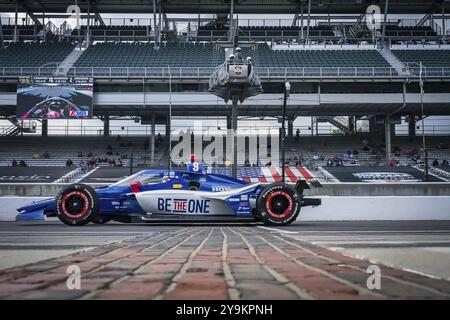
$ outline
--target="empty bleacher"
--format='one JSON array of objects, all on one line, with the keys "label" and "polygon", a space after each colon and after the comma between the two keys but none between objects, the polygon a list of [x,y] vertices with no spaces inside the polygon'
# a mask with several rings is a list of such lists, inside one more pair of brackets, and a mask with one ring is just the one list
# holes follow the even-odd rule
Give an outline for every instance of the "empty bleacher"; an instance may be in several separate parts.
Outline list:
[{"label": "empty bleacher", "polygon": [[[149,40],[151,35],[150,33],[151,29],[151,26],[117,25],[113,25],[111,26],[90,26],[90,37],[92,41],[142,41]],[[72,38],[78,37],[78,33],[82,37],[86,37],[87,29],[87,25],[82,25],[80,30],[74,29],[71,34]]]},{"label": "empty bleacher", "polygon": [[391,38],[395,40],[396,39],[405,39],[414,40],[432,37],[436,37],[438,36],[435,30],[428,26],[406,26],[386,25],[386,36]]},{"label": "empty bleacher", "polygon": [[[258,45],[257,49],[252,55],[252,52],[244,52],[254,57],[255,64],[259,67],[264,67],[287,68],[287,72],[300,72],[299,67],[306,74],[316,75],[320,74],[324,76],[329,75],[354,75],[356,73],[361,76],[368,75],[395,75],[395,71],[387,61],[382,57],[378,51],[374,50],[314,50],[304,49],[294,50],[290,49],[282,50],[273,50],[267,45]],[[259,75],[264,75],[261,70]]]},{"label": "empty bleacher", "polygon": [[30,42],[28,43],[10,43],[6,49],[0,49],[0,68],[5,68],[5,75],[12,74],[20,74],[21,67],[25,75],[39,75],[39,71],[43,75],[52,75],[56,69],[57,64],[63,61],[68,54],[73,50],[74,45],[67,43],[48,43]]},{"label": "empty bleacher", "polygon": [[[320,166],[326,166],[328,160],[337,157],[343,160],[343,166],[373,166],[386,165],[385,156],[385,146],[383,141],[379,141],[367,137],[368,144],[367,145],[368,149],[365,149],[366,144],[363,144],[364,137],[300,137],[298,141],[292,140],[288,140],[286,144],[286,159],[303,158],[304,162],[302,164],[315,167]],[[421,137],[417,137],[411,140],[409,137],[401,137],[397,136],[392,138],[392,156],[400,166],[409,166],[417,164],[411,155],[415,155],[419,153],[422,145]],[[442,148],[442,144],[449,146],[449,141],[447,137],[427,137],[427,144],[430,165],[436,158],[441,164],[443,160],[450,161],[450,149]],[[354,149],[357,151],[357,155],[350,158],[349,152],[353,154]],[[320,158],[314,161],[313,158]]]},{"label": "empty bleacher", "polygon": [[[305,38],[307,31],[306,27],[303,28],[303,33],[301,26],[240,26],[238,32],[240,38],[246,40],[262,41],[283,40],[300,40],[301,37]],[[214,41],[222,38],[226,38],[229,31],[227,26],[208,25],[204,26],[200,26],[197,33],[197,41]],[[335,35],[330,26],[324,25],[314,26],[310,27],[309,32],[310,39],[314,40],[325,39],[334,39]]]},{"label": "empty bleacher", "polygon": [[393,54],[401,61],[408,66],[409,69],[416,74],[418,74],[420,69],[419,64],[421,61],[424,68],[422,73],[426,76],[450,76],[450,50],[432,50],[426,49],[422,50],[406,49],[404,50],[392,50]]},{"label": "empty bleacher", "polygon": [[[133,164],[136,165],[144,163],[149,163],[150,158],[149,141],[149,137],[129,137],[118,140],[112,137],[108,138],[104,137],[50,137],[46,138],[36,137],[10,137],[4,138],[0,141],[0,167],[11,166],[13,160],[19,161],[24,160],[28,166],[53,167],[61,167],[65,166],[68,159],[73,161],[74,166],[78,165],[80,161],[86,162],[92,158],[98,158],[110,160],[116,160],[120,159],[124,166],[128,166],[133,152]],[[166,149],[163,144],[155,150],[155,166],[162,165]],[[104,166],[109,166],[108,162],[100,162],[99,165]],[[83,156],[78,156],[81,150]],[[48,158],[43,155],[48,152]],[[88,156],[90,152],[93,156]],[[14,144],[14,148],[10,147]]]},{"label": "empty bleacher", "polygon": [[[223,49],[215,49],[212,44],[194,44],[190,43],[182,44],[166,44],[157,49],[155,49],[153,44],[143,43],[98,43],[89,47],[80,57],[75,64],[77,76],[84,73],[91,74],[91,68],[96,68],[96,74],[101,73],[103,69],[105,73],[126,72],[119,68],[136,68],[133,72],[142,73],[144,68],[152,68],[157,72],[161,73],[161,68],[175,67],[183,67],[186,71],[190,68],[195,68],[193,72],[197,73],[197,68],[199,67],[208,69],[209,74],[214,71],[214,67],[223,62]],[[73,73],[74,69],[69,72]]]},{"label": "empty bleacher", "polygon": [[[17,39],[22,40],[37,40],[39,33],[43,30],[43,26],[39,25],[18,25],[17,28]],[[2,25],[2,28],[4,40],[13,40],[14,38],[15,25]]]},{"label": "empty bleacher", "polygon": [[405,63],[412,62],[419,63],[421,60],[425,67],[450,67],[450,50],[426,50],[428,49],[421,50],[408,49],[404,50],[391,50],[401,61]]}]

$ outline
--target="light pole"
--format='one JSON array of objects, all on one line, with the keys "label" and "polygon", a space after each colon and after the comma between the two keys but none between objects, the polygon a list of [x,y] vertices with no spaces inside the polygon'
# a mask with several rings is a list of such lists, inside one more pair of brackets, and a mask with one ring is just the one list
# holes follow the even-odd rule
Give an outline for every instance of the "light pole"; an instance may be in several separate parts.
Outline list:
[{"label": "light pole", "polygon": [[282,112],[282,120],[281,141],[281,149],[282,155],[281,159],[282,165],[281,163],[282,169],[282,182],[285,183],[285,136],[286,138],[285,130],[286,114],[286,110],[287,98],[289,97],[290,91],[290,83],[287,81],[285,82],[284,91],[283,105]]},{"label": "light pole", "polygon": [[169,171],[170,171],[172,167],[171,152],[171,127],[172,107],[172,79],[170,65],[168,66],[169,76],[169,110],[168,127],[169,127],[167,131],[168,131],[168,167]]},{"label": "light pole", "polygon": [[423,65],[421,60],[420,62],[419,81],[420,86],[420,90],[421,112],[421,116],[422,136],[422,140],[424,156],[424,166],[425,164],[424,171],[424,177],[425,181],[429,181],[429,177],[428,156],[428,152],[426,148],[426,142],[424,126],[424,87],[422,75],[423,69]]}]

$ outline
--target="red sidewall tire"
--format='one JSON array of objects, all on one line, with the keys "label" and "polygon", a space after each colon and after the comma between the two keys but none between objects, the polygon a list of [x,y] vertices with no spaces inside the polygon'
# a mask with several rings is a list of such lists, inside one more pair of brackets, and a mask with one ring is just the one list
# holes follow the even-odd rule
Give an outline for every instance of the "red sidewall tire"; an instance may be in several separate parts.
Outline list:
[{"label": "red sidewall tire", "polygon": [[258,196],[256,208],[262,222],[268,225],[287,225],[296,220],[300,212],[301,202],[301,198],[297,191],[291,186],[281,183],[275,183],[265,187]]},{"label": "red sidewall tire", "polygon": [[79,226],[84,225],[92,221],[92,220],[99,210],[99,202],[98,197],[94,189],[89,186],[81,184],[74,184],[63,189],[56,197],[56,213],[59,219],[64,223],[71,226]]}]

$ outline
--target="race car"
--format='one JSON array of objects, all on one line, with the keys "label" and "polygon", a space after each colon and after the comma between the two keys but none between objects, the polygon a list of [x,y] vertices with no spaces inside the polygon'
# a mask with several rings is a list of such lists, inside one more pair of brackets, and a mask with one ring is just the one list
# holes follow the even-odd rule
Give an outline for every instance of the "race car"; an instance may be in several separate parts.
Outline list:
[{"label": "race car", "polygon": [[88,112],[80,109],[80,108],[70,101],[60,97],[51,97],[37,104],[19,118],[25,119],[34,118],[61,119],[67,118],[76,119],[81,119],[88,118]]},{"label": "race car", "polygon": [[17,209],[19,213],[16,217],[16,221],[42,220],[47,216],[57,216],[63,223],[73,226],[80,226],[91,222],[101,224],[109,221],[132,222],[137,219],[147,222],[163,218],[200,219],[218,219],[222,220],[235,219],[263,222],[268,225],[287,225],[296,220],[303,206],[320,206],[321,199],[304,197],[303,190],[311,188],[307,181],[300,180],[294,185],[279,183],[266,184],[245,182],[225,175],[179,170],[143,170],[109,186],[95,189],[87,185],[78,183],[67,186],[54,198],[34,202]]}]

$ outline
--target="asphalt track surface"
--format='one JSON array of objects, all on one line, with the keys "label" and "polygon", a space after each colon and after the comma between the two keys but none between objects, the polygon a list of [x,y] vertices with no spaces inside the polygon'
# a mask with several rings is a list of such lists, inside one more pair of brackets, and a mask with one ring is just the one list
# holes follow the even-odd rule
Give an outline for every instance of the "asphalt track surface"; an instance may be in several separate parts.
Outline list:
[{"label": "asphalt track surface", "polygon": [[[168,224],[122,224],[90,225],[73,228],[54,221],[34,223],[0,222],[0,299],[303,299],[450,299],[450,221],[381,221],[351,222],[305,222],[277,228],[253,224],[172,223]],[[67,286],[67,267],[77,265],[81,270],[81,289],[69,290]],[[380,289],[371,289],[367,287],[368,274],[367,267],[377,265],[381,273]]]}]

